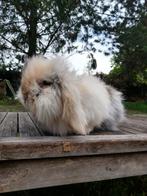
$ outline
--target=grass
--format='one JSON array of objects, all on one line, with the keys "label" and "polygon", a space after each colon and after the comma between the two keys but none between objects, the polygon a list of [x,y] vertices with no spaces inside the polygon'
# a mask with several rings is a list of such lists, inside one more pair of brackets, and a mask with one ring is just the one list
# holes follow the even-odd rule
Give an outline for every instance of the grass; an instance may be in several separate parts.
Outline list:
[{"label": "grass", "polygon": [[25,111],[24,107],[16,100],[10,98],[6,98],[4,99],[0,99],[0,112],[14,112]]},{"label": "grass", "polygon": [[[24,107],[16,100],[15,100],[11,98],[6,98],[4,99],[0,99],[0,112],[14,112],[25,111]],[[128,112],[128,113],[132,114],[130,113],[147,113],[147,101],[145,102],[124,102],[125,107]]]},{"label": "grass", "polygon": [[136,113],[147,113],[147,101],[145,102],[125,102],[124,104],[126,109],[131,113],[131,112]]}]

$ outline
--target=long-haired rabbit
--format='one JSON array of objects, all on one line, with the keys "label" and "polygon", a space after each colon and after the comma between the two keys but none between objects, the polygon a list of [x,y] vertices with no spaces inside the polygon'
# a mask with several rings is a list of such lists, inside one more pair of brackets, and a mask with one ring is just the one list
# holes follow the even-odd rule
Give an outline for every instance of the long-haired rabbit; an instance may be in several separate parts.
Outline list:
[{"label": "long-haired rabbit", "polygon": [[95,127],[105,127],[106,129],[117,130],[117,126],[124,118],[124,108],[122,104],[122,97],[120,92],[116,90],[112,87],[105,84],[104,82],[97,78],[92,76],[82,75],[78,76],[74,71],[70,71],[68,63],[63,57],[55,57],[51,59],[47,59],[41,56],[35,56],[30,58],[27,63],[22,74],[21,84],[18,93],[18,97],[21,102],[35,117],[44,127],[47,130],[54,135],[63,135],[72,134],[72,133],[85,135],[90,133]]}]

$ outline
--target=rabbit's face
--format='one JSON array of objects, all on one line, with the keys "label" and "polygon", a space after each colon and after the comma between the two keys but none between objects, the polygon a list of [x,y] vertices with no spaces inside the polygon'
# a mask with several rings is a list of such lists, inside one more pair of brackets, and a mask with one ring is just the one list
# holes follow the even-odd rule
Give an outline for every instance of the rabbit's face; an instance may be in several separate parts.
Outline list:
[{"label": "rabbit's face", "polygon": [[59,79],[58,75],[52,72],[52,65],[49,65],[46,59],[38,59],[38,63],[35,57],[35,59],[31,59],[28,63],[22,75],[21,85],[19,91],[18,96],[21,101],[28,110],[32,112],[37,119],[42,121],[55,120],[60,116],[61,116],[62,109],[62,105],[61,88],[62,88],[60,79]]}]

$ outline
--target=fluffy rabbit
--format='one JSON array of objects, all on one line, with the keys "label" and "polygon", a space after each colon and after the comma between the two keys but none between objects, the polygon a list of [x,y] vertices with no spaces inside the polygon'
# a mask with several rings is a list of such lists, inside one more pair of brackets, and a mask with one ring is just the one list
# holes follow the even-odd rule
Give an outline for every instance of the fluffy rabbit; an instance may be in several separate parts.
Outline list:
[{"label": "fluffy rabbit", "polygon": [[26,66],[23,71],[22,75],[21,84],[18,93],[18,97],[21,102],[35,117],[44,127],[44,128],[54,135],[65,135],[74,133],[84,135],[88,134],[96,127],[101,127],[112,130],[118,130],[117,126],[124,118],[124,108],[122,104],[122,97],[120,92],[116,90],[112,87],[107,85],[102,81],[96,77],[84,75],[77,76],[75,72],[69,70],[68,62],[62,57],[55,57],[51,59],[46,59],[40,56],[34,56],[28,60]]}]

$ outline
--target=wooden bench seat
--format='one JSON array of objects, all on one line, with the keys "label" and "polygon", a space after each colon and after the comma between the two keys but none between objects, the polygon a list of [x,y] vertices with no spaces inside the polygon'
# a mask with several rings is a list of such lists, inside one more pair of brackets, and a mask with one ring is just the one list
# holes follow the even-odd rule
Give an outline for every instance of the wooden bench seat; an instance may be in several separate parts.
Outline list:
[{"label": "wooden bench seat", "polygon": [[28,112],[14,113],[16,112],[8,113],[1,112],[0,115],[0,192],[6,192],[36,188],[45,187],[75,183],[95,181],[118,178],[141,175],[147,174],[147,115],[129,115],[127,121],[120,126],[120,131],[100,131],[94,132],[90,135],[86,136],[68,136],[64,137],[46,136],[48,133],[41,129]]}]

